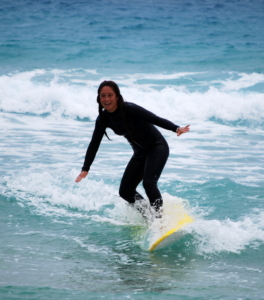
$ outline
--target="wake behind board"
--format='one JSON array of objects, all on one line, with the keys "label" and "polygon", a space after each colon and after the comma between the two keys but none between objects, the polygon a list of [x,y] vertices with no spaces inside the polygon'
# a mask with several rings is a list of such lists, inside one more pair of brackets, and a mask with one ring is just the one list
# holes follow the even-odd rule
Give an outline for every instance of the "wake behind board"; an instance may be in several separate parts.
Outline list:
[{"label": "wake behind board", "polygon": [[[148,250],[153,251],[158,250],[164,248],[173,244],[178,240],[185,234],[184,227],[191,223],[195,221],[186,211],[180,198],[174,197],[168,197],[172,199],[168,199],[167,200],[165,196],[163,209],[164,209],[163,215],[161,219],[154,222],[149,229],[149,232],[147,236],[148,242]],[[178,202],[176,205],[175,201]],[[166,196],[171,196],[167,194]]]}]

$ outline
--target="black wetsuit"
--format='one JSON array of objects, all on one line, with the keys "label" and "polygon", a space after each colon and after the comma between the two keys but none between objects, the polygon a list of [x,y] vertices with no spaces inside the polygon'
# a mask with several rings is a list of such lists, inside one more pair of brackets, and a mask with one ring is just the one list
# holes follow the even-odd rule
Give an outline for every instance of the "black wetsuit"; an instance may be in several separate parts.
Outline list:
[{"label": "black wetsuit", "polygon": [[95,128],[91,141],[88,147],[82,171],[89,171],[91,165],[97,152],[106,128],[110,128],[118,135],[123,135],[130,143],[134,151],[133,155],[127,166],[121,181],[119,192],[121,197],[130,203],[134,203],[135,200],[144,199],[136,190],[139,183],[143,180],[143,186],[149,199],[151,205],[158,209],[163,203],[162,199],[157,183],[169,155],[169,148],[166,141],[162,135],[154,125],[176,132],[178,126],[167,120],[159,117],[147,110],[133,103],[126,102],[126,116],[127,124],[124,124],[123,119],[121,115],[120,108],[117,108],[112,114],[104,110],[105,128],[102,128],[99,115],[96,121]]}]

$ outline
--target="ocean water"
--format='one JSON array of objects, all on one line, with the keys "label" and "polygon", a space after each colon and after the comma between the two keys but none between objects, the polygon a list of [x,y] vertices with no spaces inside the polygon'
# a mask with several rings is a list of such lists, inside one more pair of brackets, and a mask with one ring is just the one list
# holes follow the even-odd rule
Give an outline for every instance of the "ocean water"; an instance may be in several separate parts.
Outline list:
[{"label": "ocean water", "polygon": [[[264,2],[257,0],[196,0],[95,1],[45,0],[0,0],[0,7],[0,152],[0,299],[185,299],[264,299],[264,51]],[[117,82],[125,99],[138,104],[180,125],[191,124],[191,131],[179,137],[168,131],[161,129],[170,147],[170,156],[158,185],[166,202],[183,203],[195,222],[187,226],[185,236],[174,245],[156,252],[147,252],[144,241],[148,226],[137,212],[127,205],[118,195],[120,179],[132,152],[125,139],[108,130],[111,141],[104,139],[87,178],[77,185],[74,181],[81,169],[97,116],[96,93],[98,85],[107,78]],[[141,185],[138,191],[145,193]]]}]

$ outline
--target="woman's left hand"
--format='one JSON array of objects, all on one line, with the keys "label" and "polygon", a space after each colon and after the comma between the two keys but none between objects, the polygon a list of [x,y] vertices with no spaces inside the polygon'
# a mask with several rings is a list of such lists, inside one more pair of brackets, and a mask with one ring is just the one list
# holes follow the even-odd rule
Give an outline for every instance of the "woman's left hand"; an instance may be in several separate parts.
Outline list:
[{"label": "woman's left hand", "polygon": [[180,127],[176,130],[177,136],[180,136],[182,134],[190,131],[190,125],[188,125],[184,127]]}]

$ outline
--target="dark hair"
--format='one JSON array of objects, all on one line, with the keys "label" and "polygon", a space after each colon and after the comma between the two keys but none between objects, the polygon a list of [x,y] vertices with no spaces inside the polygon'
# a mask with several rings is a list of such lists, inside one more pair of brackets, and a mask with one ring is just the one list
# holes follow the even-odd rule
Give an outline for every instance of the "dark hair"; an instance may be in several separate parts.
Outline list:
[{"label": "dark hair", "polygon": [[[117,84],[113,81],[103,81],[98,88],[97,102],[99,106],[98,107],[100,119],[100,123],[103,129],[105,128],[105,116],[103,112],[103,107],[100,100],[100,93],[103,87],[107,86],[111,88],[117,96],[118,108],[120,108],[121,117],[122,117],[124,125],[128,131],[129,132],[128,126],[128,122],[126,118],[126,107],[125,102],[122,95],[121,96],[120,90]],[[110,140],[105,130],[105,132],[104,133],[109,140]]]}]

